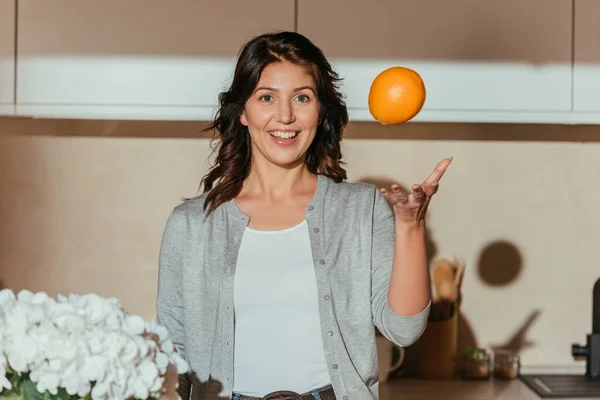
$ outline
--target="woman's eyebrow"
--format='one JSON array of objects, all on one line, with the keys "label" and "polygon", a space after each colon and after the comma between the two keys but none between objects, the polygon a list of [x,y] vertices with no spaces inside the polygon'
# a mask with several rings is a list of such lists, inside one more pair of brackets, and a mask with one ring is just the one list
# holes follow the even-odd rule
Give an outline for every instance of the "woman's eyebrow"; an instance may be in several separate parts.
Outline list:
[{"label": "woman's eyebrow", "polygon": [[[275,92],[279,92],[279,89],[274,88],[270,87],[262,86],[260,87],[258,87],[255,91],[255,93],[261,90],[271,91]],[[295,90],[293,91],[296,92],[306,89],[308,89],[315,93],[315,90],[310,86],[304,86],[293,89]]]}]

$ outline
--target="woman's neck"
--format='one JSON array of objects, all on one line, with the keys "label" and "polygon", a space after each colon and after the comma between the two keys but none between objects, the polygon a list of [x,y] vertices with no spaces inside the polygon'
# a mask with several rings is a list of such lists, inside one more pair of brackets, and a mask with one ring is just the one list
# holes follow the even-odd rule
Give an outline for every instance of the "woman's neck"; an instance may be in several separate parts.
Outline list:
[{"label": "woman's neck", "polygon": [[305,164],[303,163],[295,167],[289,168],[283,168],[272,164],[266,165],[253,165],[250,173],[245,181],[240,196],[261,197],[268,202],[274,203],[284,201],[301,193],[312,192],[316,189],[318,178],[315,174],[309,172]]}]

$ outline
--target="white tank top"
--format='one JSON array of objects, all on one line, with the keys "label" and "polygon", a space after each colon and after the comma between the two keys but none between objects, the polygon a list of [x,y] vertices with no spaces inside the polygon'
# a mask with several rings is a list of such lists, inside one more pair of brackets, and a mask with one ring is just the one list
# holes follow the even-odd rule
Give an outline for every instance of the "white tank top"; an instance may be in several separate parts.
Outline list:
[{"label": "white tank top", "polygon": [[307,222],[303,222],[293,227],[276,231],[262,231],[246,228],[241,242],[236,268],[234,290],[235,325],[234,372],[234,391],[248,396],[261,397],[276,390],[291,390],[301,394],[331,383],[324,352],[321,334],[316,280]]}]

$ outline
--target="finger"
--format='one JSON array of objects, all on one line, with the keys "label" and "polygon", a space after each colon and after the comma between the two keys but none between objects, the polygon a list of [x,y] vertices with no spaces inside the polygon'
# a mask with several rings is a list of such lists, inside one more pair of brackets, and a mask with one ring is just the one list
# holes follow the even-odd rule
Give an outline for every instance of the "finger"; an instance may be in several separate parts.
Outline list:
[{"label": "finger", "polygon": [[428,196],[432,196],[438,191],[439,185],[437,182],[427,186],[423,186],[423,189],[426,195]]},{"label": "finger", "polygon": [[407,203],[409,199],[409,194],[402,190],[400,186],[394,183],[391,187],[391,193],[386,190],[388,189],[382,188],[379,190],[382,194],[388,201],[393,202]]},{"label": "finger", "polygon": [[448,167],[452,161],[453,157],[448,158],[444,159],[437,164],[434,170],[426,180],[424,181],[423,186],[430,185],[439,182]]},{"label": "finger", "polygon": [[426,194],[421,186],[417,184],[416,184],[412,186],[414,197],[417,202],[422,202],[425,200],[426,196]]}]

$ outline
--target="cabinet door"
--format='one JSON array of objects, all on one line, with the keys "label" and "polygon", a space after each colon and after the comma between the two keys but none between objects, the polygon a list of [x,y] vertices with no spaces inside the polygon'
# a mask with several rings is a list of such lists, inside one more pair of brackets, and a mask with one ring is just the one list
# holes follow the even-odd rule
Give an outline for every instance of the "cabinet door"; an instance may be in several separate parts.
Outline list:
[{"label": "cabinet door", "polygon": [[[600,16],[600,3],[596,0],[575,0],[575,7],[574,70],[574,110],[577,112],[600,112],[600,22],[598,21]],[[599,118],[595,118],[596,122]]]},{"label": "cabinet door", "polygon": [[14,83],[15,69],[15,22],[16,16],[14,0],[0,0],[0,115],[12,115],[14,112]]},{"label": "cabinet door", "polygon": [[343,88],[350,108],[356,111],[368,109],[368,90],[375,76],[386,68],[397,65],[413,68],[423,76],[428,92],[424,110],[462,112],[466,121],[470,112],[526,112],[571,111],[571,68],[572,6],[569,0],[515,0],[493,1],[469,0],[381,0],[370,2],[363,0],[303,0],[299,2],[298,29],[321,47],[345,80]]},{"label": "cabinet door", "polygon": [[[83,117],[197,118],[210,117],[219,92],[227,86],[232,74],[236,55],[241,45],[252,36],[269,30],[294,28],[294,0],[181,0],[174,2],[159,0],[89,0],[84,2],[69,0],[20,0],[18,16],[18,100],[17,112],[24,114]],[[209,109],[208,115],[201,113]]]}]

